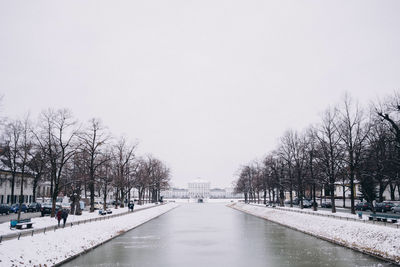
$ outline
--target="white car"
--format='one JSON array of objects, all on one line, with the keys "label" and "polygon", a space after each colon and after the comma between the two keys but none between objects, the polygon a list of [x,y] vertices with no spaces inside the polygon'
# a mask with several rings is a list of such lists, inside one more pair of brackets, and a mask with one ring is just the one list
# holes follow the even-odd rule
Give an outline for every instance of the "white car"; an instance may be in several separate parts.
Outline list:
[{"label": "white car", "polygon": [[101,202],[94,202],[94,209],[97,210],[103,209],[103,203]]},{"label": "white car", "polygon": [[398,204],[392,207],[392,211],[395,213],[400,213],[400,204]]}]

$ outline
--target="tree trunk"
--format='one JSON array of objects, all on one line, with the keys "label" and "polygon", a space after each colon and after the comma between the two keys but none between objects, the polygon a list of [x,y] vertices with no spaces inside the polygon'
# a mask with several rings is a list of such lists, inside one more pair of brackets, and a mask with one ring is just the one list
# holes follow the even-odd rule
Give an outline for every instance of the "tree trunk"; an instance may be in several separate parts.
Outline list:
[{"label": "tree trunk", "polygon": [[312,189],[313,201],[313,210],[316,211],[317,211],[317,207],[316,196],[316,186],[314,181]]},{"label": "tree trunk", "polygon": [[334,190],[335,192],[334,188],[335,189],[334,181],[331,180],[330,187],[331,200],[332,208],[332,213],[336,213],[335,201]]},{"label": "tree trunk", "polygon": [[391,201],[394,201],[395,199],[395,192],[396,186],[392,184],[394,183],[391,183],[389,184],[390,188],[390,195]]},{"label": "tree trunk", "polygon": [[11,187],[11,204],[14,204],[15,203],[15,199],[14,195],[15,195],[14,191],[15,187],[15,173],[13,170],[12,174]]},{"label": "tree trunk", "polygon": [[94,212],[95,209],[94,208],[95,193],[94,182],[91,177],[91,179],[89,183],[90,199],[90,212]]},{"label": "tree trunk", "polygon": [[20,195],[19,200],[19,204],[18,215],[17,220],[20,221],[21,211],[23,200],[23,188],[24,178],[24,174],[22,171],[21,178]]},{"label": "tree trunk", "polygon": [[268,189],[264,188],[263,195],[263,202],[265,206],[266,204],[267,190]]},{"label": "tree trunk", "polygon": [[37,193],[36,192],[38,183],[38,179],[36,176],[33,183],[33,200],[31,201],[36,202],[36,195]]},{"label": "tree trunk", "polygon": [[346,197],[345,193],[346,189],[346,187],[343,183],[342,187],[343,193],[343,208],[346,208],[346,203],[345,205]]}]

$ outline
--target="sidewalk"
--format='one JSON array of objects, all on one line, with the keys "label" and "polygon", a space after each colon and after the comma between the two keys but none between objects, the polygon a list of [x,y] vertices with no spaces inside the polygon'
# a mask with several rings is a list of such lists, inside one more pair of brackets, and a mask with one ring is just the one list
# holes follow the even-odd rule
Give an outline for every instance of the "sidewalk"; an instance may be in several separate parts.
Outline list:
[{"label": "sidewalk", "polygon": [[299,213],[312,215],[317,216],[328,217],[341,220],[352,221],[356,222],[363,223],[375,224],[395,228],[400,229],[400,222],[395,223],[376,221],[369,221],[369,215],[364,213],[363,214],[361,220],[358,215],[340,211],[344,209],[337,209],[337,213],[333,213],[330,211],[324,210],[320,210],[314,211],[311,209],[301,209],[297,207],[280,207],[278,206],[274,207],[266,206],[262,204],[258,204],[250,203],[250,205],[267,208]]}]

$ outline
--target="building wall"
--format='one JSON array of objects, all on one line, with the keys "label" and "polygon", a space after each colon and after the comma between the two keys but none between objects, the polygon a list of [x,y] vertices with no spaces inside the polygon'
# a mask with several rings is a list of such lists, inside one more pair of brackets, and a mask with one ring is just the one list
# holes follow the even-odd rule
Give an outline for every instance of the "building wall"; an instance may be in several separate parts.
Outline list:
[{"label": "building wall", "polygon": [[189,197],[192,198],[209,198],[210,196],[210,182],[209,182],[202,180],[198,179],[188,183],[188,187]]},{"label": "building wall", "polygon": [[[4,171],[0,171],[0,203],[11,204],[12,200],[11,199],[11,178],[12,176],[10,172]],[[33,177],[25,174],[24,178],[23,191],[23,197],[24,195],[23,203],[28,203],[32,202],[33,196]],[[15,203],[19,201],[20,192],[21,188],[21,175],[17,174],[15,178],[14,195]]]}]

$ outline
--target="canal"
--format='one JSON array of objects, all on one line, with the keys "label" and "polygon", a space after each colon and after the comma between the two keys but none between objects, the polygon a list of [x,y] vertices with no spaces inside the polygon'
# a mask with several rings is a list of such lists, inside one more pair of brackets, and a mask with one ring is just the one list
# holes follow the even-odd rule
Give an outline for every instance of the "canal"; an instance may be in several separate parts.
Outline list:
[{"label": "canal", "polygon": [[390,264],[371,257],[316,238],[256,217],[231,209],[222,204],[211,204],[183,204],[179,207],[77,258],[62,266],[153,266],[162,267],[167,266],[180,267],[215,266],[227,267],[232,266],[352,266],[392,266]]}]

